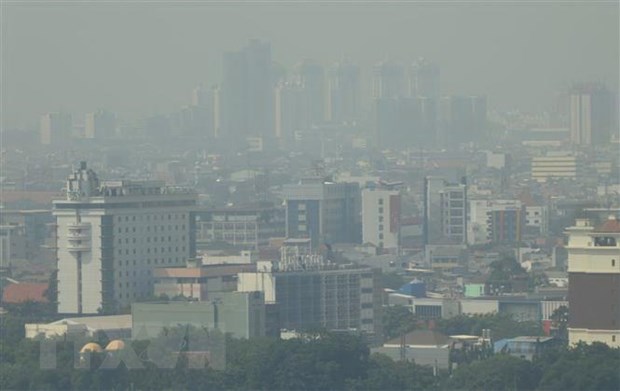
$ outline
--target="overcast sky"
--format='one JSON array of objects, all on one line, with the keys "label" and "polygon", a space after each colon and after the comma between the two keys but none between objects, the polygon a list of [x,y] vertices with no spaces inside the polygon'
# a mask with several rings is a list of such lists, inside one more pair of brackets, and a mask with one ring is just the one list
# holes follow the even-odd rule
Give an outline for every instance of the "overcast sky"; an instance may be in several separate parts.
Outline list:
[{"label": "overcast sky", "polygon": [[618,1],[579,3],[563,2],[539,4],[444,2],[440,5],[421,2],[410,4],[356,2],[352,5],[332,4],[234,4],[225,6],[192,2],[174,3],[153,2],[140,4],[136,2],[72,5],[65,2],[20,4],[16,2],[2,4],[2,85],[3,125],[26,126],[37,123],[40,114],[49,111],[66,110],[78,116],[98,108],[108,108],[127,120],[157,113],[168,113],[190,102],[191,88],[200,83],[207,85],[219,82],[221,75],[221,56],[223,51],[240,49],[251,37],[271,41],[274,60],[289,68],[306,56],[328,65],[345,55],[362,65],[366,77],[372,64],[386,58],[407,61],[423,56],[441,64],[442,93],[488,94],[490,108],[536,110],[548,106],[556,93],[572,81],[601,80],[617,90],[619,73],[619,24]]}]

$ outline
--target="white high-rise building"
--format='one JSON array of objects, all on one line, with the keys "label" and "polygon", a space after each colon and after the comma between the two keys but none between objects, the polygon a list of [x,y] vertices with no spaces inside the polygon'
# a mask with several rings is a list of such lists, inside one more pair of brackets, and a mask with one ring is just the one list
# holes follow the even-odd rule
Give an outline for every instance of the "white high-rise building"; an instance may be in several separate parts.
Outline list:
[{"label": "white high-rise building", "polygon": [[45,145],[56,144],[65,142],[72,137],[72,118],[70,114],[58,112],[48,113],[41,116],[40,125],[40,142]]},{"label": "white high-rise building", "polygon": [[113,311],[141,297],[152,295],[152,270],[161,266],[181,266],[194,255],[195,249],[192,210],[196,203],[196,196],[190,189],[165,187],[161,181],[99,181],[96,174],[82,162],[79,169],[69,176],[66,186],[66,199],[54,201],[53,214],[56,220],[58,283],[58,312],[72,314],[92,314]]},{"label": "white high-rise building", "polygon": [[398,249],[399,245],[400,229],[400,212],[401,196],[398,190],[379,189],[367,188],[362,191],[362,224],[363,242],[372,244],[382,249]]}]

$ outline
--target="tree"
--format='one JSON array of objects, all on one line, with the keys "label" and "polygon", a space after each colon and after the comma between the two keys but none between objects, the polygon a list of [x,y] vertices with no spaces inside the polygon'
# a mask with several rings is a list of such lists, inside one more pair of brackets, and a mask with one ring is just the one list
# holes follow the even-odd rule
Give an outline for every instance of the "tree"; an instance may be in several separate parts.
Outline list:
[{"label": "tree", "polygon": [[554,310],[550,318],[552,322],[552,326],[557,330],[556,337],[564,341],[568,341],[568,328],[569,310],[567,306],[563,305]]},{"label": "tree", "polygon": [[480,361],[475,361],[469,364],[459,366],[454,372],[452,377],[446,383],[448,389],[471,390],[532,390],[537,387],[541,374],[537,367],[530,362],[525,360],[507,355],[496,355],[486,360]]},{"label": "tree", "polygon": [[383,331],[384,335],[387,340],[394,338],[411,331],[415,329],[417,320],[415,316],[409,308],[404,306],[387,306],[389,307],[384,307],[382,316],[383,320]]}]

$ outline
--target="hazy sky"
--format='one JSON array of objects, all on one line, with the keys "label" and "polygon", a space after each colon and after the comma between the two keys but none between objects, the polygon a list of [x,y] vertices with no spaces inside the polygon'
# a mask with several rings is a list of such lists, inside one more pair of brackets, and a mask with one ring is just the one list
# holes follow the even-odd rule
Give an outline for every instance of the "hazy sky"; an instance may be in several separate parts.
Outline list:
[{"label": "hazy sky", "polygon": [[73,113],[81,122],[83,113],[105,107],[128,119],[159,113],[167,113],[189,103],[192,88],[199,83],[207,85],[220,82],[222,51],[240,49],[250,37],[271,41],[274,60],[289,68],[304,57],[314,58],[327,65],[346,55],[361,65],[366,77],[372,64],[387,57],[408,62],[422,55],[441,64],[442,93],[488,94],[490,108],[534,110],[549,105],[555,93],[574,80],[600,80],[617,89],[619,73],[619,23],[618,2],[547,2],[542,4],[489,2],[421,2],[406,4],[374,2],[301,4],[290,1],[280,5],[263,3],[222,5],[191,2],[121,2],[73,4],[49,1],[50,3],[3,3],[2,8],[2,85],[3,125],[24,126],[37,123],[41,113],[63,109]]}]

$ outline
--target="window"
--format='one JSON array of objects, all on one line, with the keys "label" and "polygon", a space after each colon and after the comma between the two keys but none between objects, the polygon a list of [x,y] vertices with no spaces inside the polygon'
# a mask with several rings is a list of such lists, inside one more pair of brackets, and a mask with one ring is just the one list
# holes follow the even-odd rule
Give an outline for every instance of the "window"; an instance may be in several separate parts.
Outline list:
[{"label": "window", "polygon": [[379,231],[383,231],[384,227],[381,223],[379,226]]},{"label": "window", "polygon": [[383,207],[380,207],[378,210],[379,214],[382,214],[384,210],[383,211]]},{"label": "window", "polygon": [[612,259],[611,262],[611,266],[614,267],[615,267],[615,263],[616,263],[615,259]]},{"label": "window", "polygon": [[384,202],[382,198],[381,197],[378,201],[379,206],[380,205],[383,205],[383,201]]},{"label": "window", "polygon": [[380,233],[379,235],[379,239],[382,240],[384,237],[383,233]]},{"label": "window", "polygon": [[614,335],[612,335],[612,342],[615,342],[616,340],[616,336]]}]

